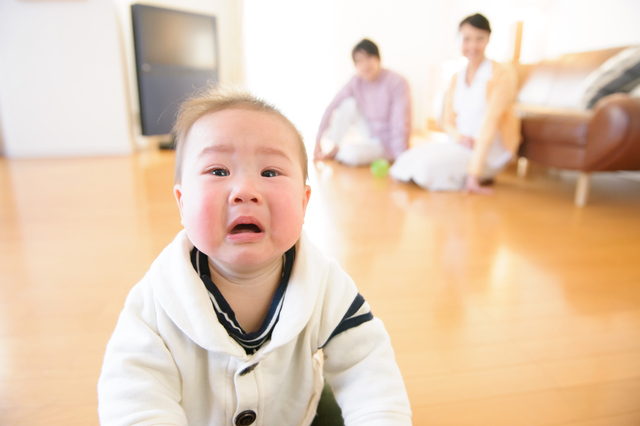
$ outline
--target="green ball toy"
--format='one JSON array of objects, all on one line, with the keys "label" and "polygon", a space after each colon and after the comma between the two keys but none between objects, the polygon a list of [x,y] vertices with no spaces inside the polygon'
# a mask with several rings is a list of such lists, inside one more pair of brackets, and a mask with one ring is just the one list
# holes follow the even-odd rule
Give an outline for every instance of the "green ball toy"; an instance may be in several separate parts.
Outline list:
[{"label": "green ball toy", "polygon": [[371,163],[370,168],[371,173],[377,178],[381,178],[385,177],[388,173],[390,165],[386,159],[381,158],[376,160]]}]

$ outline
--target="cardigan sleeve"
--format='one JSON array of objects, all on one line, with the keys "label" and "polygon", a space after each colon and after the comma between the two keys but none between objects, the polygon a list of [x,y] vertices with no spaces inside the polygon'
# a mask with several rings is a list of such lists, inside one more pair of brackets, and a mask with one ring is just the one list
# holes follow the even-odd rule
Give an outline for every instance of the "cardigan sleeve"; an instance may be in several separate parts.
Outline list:
[{"label": "cardigan sleeve", "polygon": [[[411,410],[404,383],[394,355],[389,336],[380,320],[372,315],[369,306],[358,292],[352,280],[336,264],[334,273],[330,278],[323,316],[334,329],[323,348],[324,358],[324,376],[331,387],[342,412],[346,426],[368,426],[411,425]],[[326,337],[327,329],[320,334]]]},{"label": "cardigan sleeve", "polygon": [[151,290],[142,288],[143,281],[132,289],[118,320],[115,330],[108,344],[98,385],[98,411],[101,425],[187,425],[186,415],[180,404],[181,398],[181,377],[173,358],[157,330],[155,308]]},{"label": "cardigan sleeve", "polygon": [[480,131],[474,145],[473,155],[469,166],[468,173],[474,176],[479,176],[482,172],[488,151],[495,137],[501,118],[505,112],[515,101],[517,89],[517,77],[513,68],[503,64],[494,63],[494,74],[491,80],[487,84],[487,107]]},{"label": "cardigan sleeve", "polygon": [[368,426],[411,425],[411,413],[409,401],[401,374],[396,362],[389,337],[381,321],[377,317],[369,321],[335,336],[323,350],[325,357],[324,370],[325,378],[332,388],[343,415],[346,426],[366,425]]}]

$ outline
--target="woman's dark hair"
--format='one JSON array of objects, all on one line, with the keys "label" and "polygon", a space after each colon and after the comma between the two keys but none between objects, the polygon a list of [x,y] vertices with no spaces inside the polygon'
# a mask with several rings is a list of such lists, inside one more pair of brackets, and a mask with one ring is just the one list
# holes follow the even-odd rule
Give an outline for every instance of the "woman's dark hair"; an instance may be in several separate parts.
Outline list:
[{"label": "woman's dark hair", "polygon": [[481,14],[477,13],[467,17],[460,22],[459,28],[461,28],[464,24],[468,24],[478,29],[488,31],[486,32],[491,33],[491,29],[489,21],[486,17]]},{"label": "woman's dark hair", "polygon": [[355,53],[359,51],[363,51],[369,55],[376,56],[380,60],[380,55],[378,47],[375,43],[368,39],[363,39],[353,48],[352,53],[352,59],[356,58],[355,57]]}]

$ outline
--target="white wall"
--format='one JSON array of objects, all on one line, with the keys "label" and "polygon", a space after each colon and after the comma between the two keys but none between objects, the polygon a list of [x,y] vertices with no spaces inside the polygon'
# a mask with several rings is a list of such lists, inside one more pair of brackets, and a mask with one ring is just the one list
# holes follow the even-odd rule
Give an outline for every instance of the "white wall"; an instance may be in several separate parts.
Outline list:
[{"label": "white wall", "polygon": [[546,38],[546,50],[549,55],[613,47],[634,44],[640,44],[640,0],[565,0],[560,2],[553,2],[549,12],[549,32]]},{"label": "white wall", "polygon": [[542,58],[568,52],[640,43],[640,31],[637,23],[640,16],[640,0],[463,0],[440,1],[436,0],[325,0],[321,2],[304,2],[292,0],[245,0],[243,30],[245,57],[245,82],[250,89],[280,107],[301,129],[309,146],[313,143],[322,112],[333,96],[354,73],[350,55],[351,48],[363,37],[371,38],[379,45],[384,66],[399,72],[408,79],[412,89],[414,129],[424,128],[427,119],[433,112],[433,98],[446,85],[442,64],[449,60],[449,68],[460,57],[457,27],[462,18],[478,11],[490,19],[493,30],[491,42],[487,51],[488,56],[497,60],[504,60],[509,57],[510,24],[519,20],[525,21],[521,60],[531,63]]},{"label": "white wall", "polygon": [[1,0],[0,5],[0,117],[5,155],[9,157],[29,157],[122,154],[131,152],[132,148],[127,113],[127,101],[123,89],[125,72],[121,59],[115,15],[112,5],[108,0],[90,0],[79,2],[27,2],[15,0]]},{"label": "white wall", "polygon": [[257,95],[273,103],[299,127],[308,143],[310,133],[317,124],[315,119],[322,114],[324,101],[329,99],[336,86],[334,79],[334,71],[338,65],[333,59],[334,48],[330,42],[333,29],[334,4],[332,0],[320,2],[306,2],[294,0],[245,0],[243,20],[244,78],[246,87]]}]

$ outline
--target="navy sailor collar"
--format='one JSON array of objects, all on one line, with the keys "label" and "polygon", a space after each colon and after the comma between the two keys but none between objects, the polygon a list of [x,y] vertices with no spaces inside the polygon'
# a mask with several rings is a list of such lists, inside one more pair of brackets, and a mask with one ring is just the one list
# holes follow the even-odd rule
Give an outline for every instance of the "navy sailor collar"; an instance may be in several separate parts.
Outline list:
[{"label": "navy sailor collar", "polygon": [[295,258],[295,245],[283,255],[283,266],[280,280],[266,316],[259,330],[247,334],[239,324],[232,309],[211,278],[208,259],[207,255],[194,248],[191,252],[191,263],[203,282],[209,293],[212,304],[218,320],[228,333],[245,351],[249,355],[253,354],[269,339],[278,320],[284,301],[284,296],[291,274]]}]

